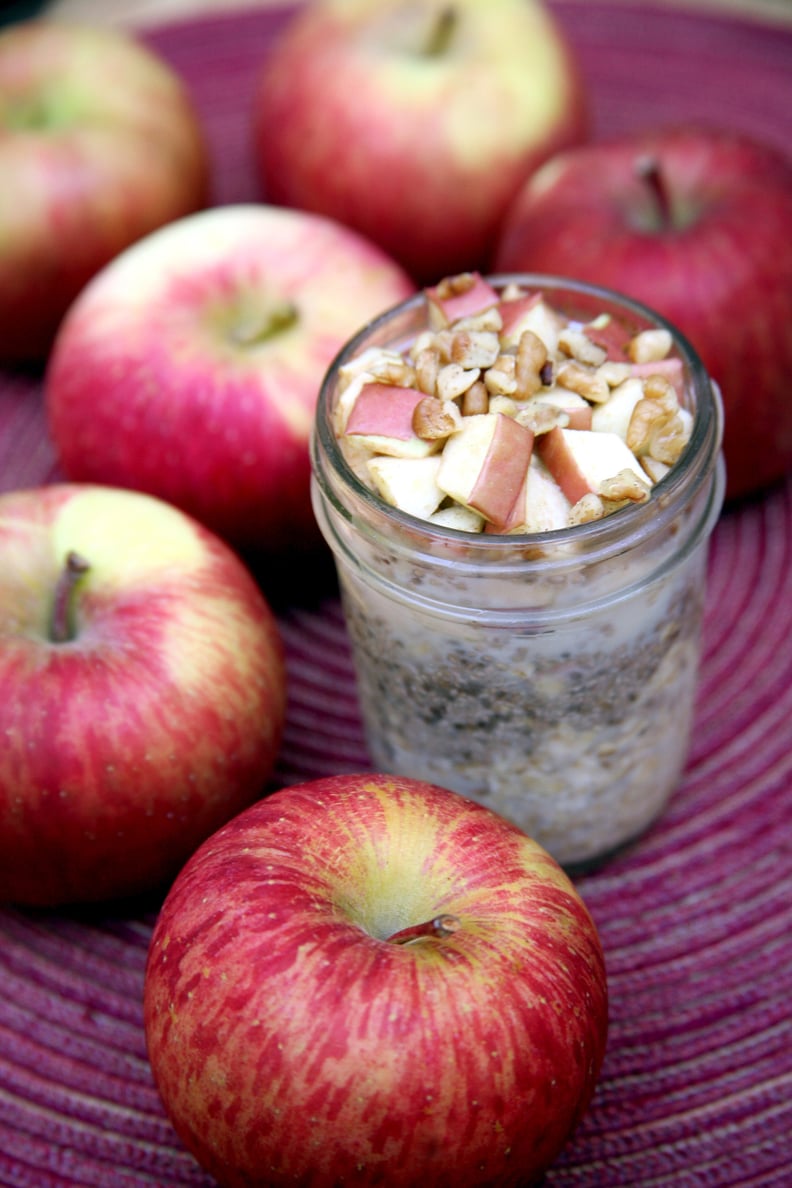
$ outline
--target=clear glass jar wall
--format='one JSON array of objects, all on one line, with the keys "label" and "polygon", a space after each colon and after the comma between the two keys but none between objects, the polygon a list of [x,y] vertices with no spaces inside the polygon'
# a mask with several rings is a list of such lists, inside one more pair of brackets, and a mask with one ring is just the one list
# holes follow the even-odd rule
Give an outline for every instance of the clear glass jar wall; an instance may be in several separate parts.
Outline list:
[{"label": "clear glass jar wall", "polygon": [[372,345],[403,348],[428,325],[421,293],[366,327],[345,347],[327,374],[320,397],[312,446],[314,505],[320,527],[335,555],[370,754],[376,768],[432,781],[482,801],[518,824],[569,869],[589,867],[641,833],[663,809],[685,766],[695,701],[706,573],[706,546],[723,500],[722,413],[717,395],[693,350],[661,317],[613,293],[551,277],[490,277],[497,290],[511,283],[542,291],[553,306],[583,322],[606,311],[636,331],[654,326],[670,329],[685,371],[685,404],[694,416],[691,436],[682,458],[653,490],[650,500],[575,528],[534,535],[474,535],[429,524],[387,505],[358,479],[345,461],[332,424],[341,365]]}]

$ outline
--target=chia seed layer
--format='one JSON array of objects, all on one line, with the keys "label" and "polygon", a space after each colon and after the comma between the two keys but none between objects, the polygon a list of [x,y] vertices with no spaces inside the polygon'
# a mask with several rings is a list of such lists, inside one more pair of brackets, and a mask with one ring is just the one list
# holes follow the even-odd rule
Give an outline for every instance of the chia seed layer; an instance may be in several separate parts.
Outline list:
[{"label": "chia seed layer", "polygon": [[[696,686],[703,583],[702,551],[661,593],[631,609],[614,608],[567,630],[531,635],[468,623],[451,641],[414,607],[399,605],[346,575],[343,581],[345,610],[357,666],[360,699],[375,766],[446,786],[488,804],[527,831],[567,867],[583,865],[637,836],[658,815],[678,781],[686,752]],[[625,613],[641,624],[629,638],[623,630]],[[623,619],[615,630],[613,616]]]}]

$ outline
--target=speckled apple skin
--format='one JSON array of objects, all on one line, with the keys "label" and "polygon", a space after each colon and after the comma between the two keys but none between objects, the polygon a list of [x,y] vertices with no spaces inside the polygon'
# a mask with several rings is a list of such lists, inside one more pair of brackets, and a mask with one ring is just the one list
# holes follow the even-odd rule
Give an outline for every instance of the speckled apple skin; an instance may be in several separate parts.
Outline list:
[{"label": "speckled apple skin", "polygon": [[[281,643],[273,615],[245,567],[224,544],[175,509],[136,493],[63,484],[2,496],[0,506],[0,901],[47,905],[114,898],[159,888],[172,878],[202,840],[265,791],[277,755],[285,714],[285,676]],[[91,564],[72,596],[72,638],[54,643],[50,635],[55,587],[70,549]]]},{"label": "speckled apple skin", "polygon": [[[310,502],[309,440],[320,383],[335,354],[367,321],[413,293],[414,285],[397,265],[359,235],[318,216],[251,204],[215,208],[171,224],[132,247],[103,269],[74,303],[57,336],[44,381],[48,421],[62,471],[70,480],[112,484],[149,492],[184,509],[234,546],[246,552],[294,550],[320,541]],[[291,309],[293,317],[271,333],[262,333],[270,318]]]},{"label": "speckled apple skin", "polygon": [[[145,981],[145,1021],[149,1055],[160,1094],[179,1135],[222,1186],[329,1186],[342,1184],[458,1188],[530,1184],[554,1159],[590,1102],[606,1045],[607,993],[603,954],[594,924],[571,883],[545,851],[488,809],[444,790],[401,777],[359,774],[326,778],[282,790],[243,813],[204,844],[181,872],[164,903],[152,939]],[[387,940],[398,930],[447,912],[459,917],[461,928],[453,935],[398,945]]]}]

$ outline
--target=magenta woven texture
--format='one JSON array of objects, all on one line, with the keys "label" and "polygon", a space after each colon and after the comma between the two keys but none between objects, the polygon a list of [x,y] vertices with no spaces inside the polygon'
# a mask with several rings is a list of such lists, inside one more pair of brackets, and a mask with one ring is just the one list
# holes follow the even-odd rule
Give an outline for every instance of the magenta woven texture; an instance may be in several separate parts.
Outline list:
[{"label": "magenta woven texture", "polygon": [[[792,482],[724,515],[715,532],[711,554],[702,678],[690,762],[668,812],[638,844],[600,871],[579,880],[606,948],[612,1000],[610,1042],[593,1108],[546,1181],[554,1188],[635,1185],[646,1187],[792,1185]],[[0,1184],[18,1188],[202,1186],[212,1183],[180,1146],[158,1102],[145,1056],[141,1008],[143,971],[156,902],[130,908],[66,913],[0,910]],[[594,100],[596,137],[691,116],[743,128],[792,151],[792,30],[709,14],[681,14],[641,4],[562,0],[553,6],[580,52]],[[288,653],[292,697],[277,782],[285,783],[367,766],[342,615],[331,583],[324,597],[281,603],[279,615]],[[249,111],[255,74],[289,8],[207,19],[157,30],[149,40],[180,71],[192,89],[210,136],[217,203],[259,199],[251,165]],[[28,486],[57,477],[42,411],[40,376],[0,373],[0,490]]]}]

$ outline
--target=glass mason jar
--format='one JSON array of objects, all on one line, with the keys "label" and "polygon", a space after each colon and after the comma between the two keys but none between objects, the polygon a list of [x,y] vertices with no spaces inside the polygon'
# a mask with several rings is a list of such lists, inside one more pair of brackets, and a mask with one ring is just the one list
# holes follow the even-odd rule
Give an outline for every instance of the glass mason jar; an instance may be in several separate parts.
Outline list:
[{"label": "glass mason jar", "polygon": [[675,329],[648,309],[612,292],[561,279],[521,275],[488,278],[499,292],[510,282],[541,292],[555,309],[584,322],[606,312],[634,331],[667,328],[684,369],[683,405],[693,414],[691,436],[682,456],[643,503],[632,504],[602,519],[562,530],[528,535],[472,534],[431,524],[390,506],[358,479],[342,454],[332,423],[341,366],[372,345],[403,350],[428,326],[425,299],[420,293],[367,325],[344,347],[328,371],[319,396],[312,447],[314,509],[322,532],[334,553],[370,757],[376,769],[434,782],[485,803],[523,828],[569,870],[586,869],[637,837],[660,813],[678,782],[687,757],[697,683],[708,540],[724,501],[721,401],[696,354]]}]

